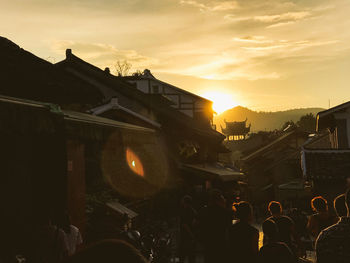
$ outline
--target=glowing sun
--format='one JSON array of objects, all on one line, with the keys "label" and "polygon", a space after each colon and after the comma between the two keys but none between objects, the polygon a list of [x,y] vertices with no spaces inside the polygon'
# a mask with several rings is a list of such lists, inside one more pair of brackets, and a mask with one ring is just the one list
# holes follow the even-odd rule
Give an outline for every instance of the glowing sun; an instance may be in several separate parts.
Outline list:
[{"label": "glowing sun", "polygon": [[227,110],[232,108],[238,105],[236,101],[234,100],[232,95],[224,93],[213,91],[209,91],[201,94],[201,96],[212,101],[213,101],[213,109],[216,113],[220,114]]}]

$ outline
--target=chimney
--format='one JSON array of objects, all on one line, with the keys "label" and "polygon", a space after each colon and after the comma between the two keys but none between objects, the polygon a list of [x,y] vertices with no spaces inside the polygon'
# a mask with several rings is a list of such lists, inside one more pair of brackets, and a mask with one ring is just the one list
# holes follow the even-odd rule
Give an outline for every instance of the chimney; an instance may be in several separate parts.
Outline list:
[{"label": "chimney", "polygon": [[149,69],[145,69],[143,72],[143,76],[150,78],[156,79],[154,78],[156,77],[154,77]]},{"label": "chimney", "polygon": [[72,54],[72,50],[70,49],[66,49],[66,58],[69,58]]},{"label": "chimney", "polygon": [[106,67],[104,71],[105,72],[109,74],[110,74],[110,70],[109,67]]}]

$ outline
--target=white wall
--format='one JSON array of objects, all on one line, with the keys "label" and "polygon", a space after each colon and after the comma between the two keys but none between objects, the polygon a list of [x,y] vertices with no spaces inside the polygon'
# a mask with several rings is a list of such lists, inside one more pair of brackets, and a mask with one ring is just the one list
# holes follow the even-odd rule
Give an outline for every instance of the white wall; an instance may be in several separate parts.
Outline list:
[{"label": "white wall", "polygon": [[[137,85],[137,89],[145,93],[149,93],[148,82],[148,80],[140,80],[136,81]],[[135,83],[135,81],[132,82]]]},{"label": "white wall", "polygon": [[157,80],[146,80],[140,79],[142,80],[130,81],[131,82],[137,82],[137,88],[141,91],[145,93],[149,93],[149,84],[150,86],[150,91],[152,94],[154,90],[153,87],[158,85],[158,94],[162,94],[168,98],[174,103],[173,108],[179,108],[181,112],[193,118],[195,112],[203,112],[210,106],[208,102],[202,100],[194,95],[189,94],[182,90],[171,86],[161,82]]}]

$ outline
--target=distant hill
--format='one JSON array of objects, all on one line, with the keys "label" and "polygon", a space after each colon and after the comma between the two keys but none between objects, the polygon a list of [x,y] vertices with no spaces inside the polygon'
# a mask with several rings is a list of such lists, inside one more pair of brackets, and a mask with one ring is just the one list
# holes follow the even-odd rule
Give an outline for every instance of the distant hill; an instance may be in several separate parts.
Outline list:
[{"label": "distant hill", "polygon": [[214,117],[214,122],[217,126],[218,131],[221,131],[220,124],[225,128],[224,122],[224,118],[227,121],[243,121],[247,118],[248,119],[247,124],[251,123],[251,132],[264,131],[271,131],[277,129],[281,129],[284,123],[291,120],[295,122],[299,120],[301,116],[310,113],[316,114],[325,109],[319,108],[309,108],[295,109],[283,111],[271,112],[261,112],[253,111],[247,108],[240,106],[238,106],[226,111],[221,114]]}]

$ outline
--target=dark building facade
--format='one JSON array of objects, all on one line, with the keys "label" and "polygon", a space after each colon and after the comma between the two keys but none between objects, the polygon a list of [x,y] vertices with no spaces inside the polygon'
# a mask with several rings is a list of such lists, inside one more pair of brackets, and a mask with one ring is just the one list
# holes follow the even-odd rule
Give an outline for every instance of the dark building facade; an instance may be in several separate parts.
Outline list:
[{"label": "dark building facade", "polygon": [[252,199],[257,202],[267,202],[279,198],[279,186],[293,182],[297,182],[302,183],[302,171],[300,165],[300,147],[304,144],[308,137],[307,133],[299,131],[296,129],[284,132],[276,139],[270,143],[247,155],[241,158],[240,163],[242,169],[247,176]]},{"label": "dark building facade", "polygon": [[315,194],[320,194],[328,196],[331,199],[339,194],[344,192],[346,188],[346,178],[349,177],[350,161],[350,149],[349,145],[350,129],[350,101],[318,113],[316,126],[317,134],[304,144],[302,151],[302,162],[303,172],[305,180],[313,186],[313,190]]}]

